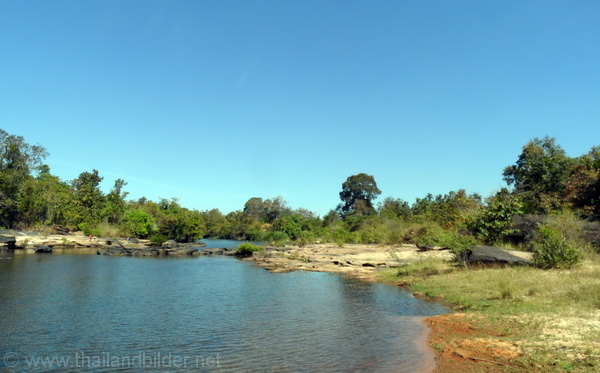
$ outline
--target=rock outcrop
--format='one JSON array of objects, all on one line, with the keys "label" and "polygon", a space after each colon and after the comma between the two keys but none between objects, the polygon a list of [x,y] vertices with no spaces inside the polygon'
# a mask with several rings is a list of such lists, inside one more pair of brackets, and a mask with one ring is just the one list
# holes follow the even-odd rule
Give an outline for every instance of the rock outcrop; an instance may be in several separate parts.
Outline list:
[{"label": "rock outcrop", "polygon": [[532,264],[531,260],[525,259],[509,253],[506,251],[497,247],[491,246],[475,246],[465,254],[465,261],[472,265],[528,265]]},{"label": "rock outcrop", "polygon": [[45,245],[37,245],[39,246],[35,247],[35,252],[38,253],[52,253],[53,251],[54,250],[50,247]]},{"label": "rock outcrop", "polygon": [[9,250],[14,250],[16,246],[16,240],[15,236],[0,236],[0,249]]}]

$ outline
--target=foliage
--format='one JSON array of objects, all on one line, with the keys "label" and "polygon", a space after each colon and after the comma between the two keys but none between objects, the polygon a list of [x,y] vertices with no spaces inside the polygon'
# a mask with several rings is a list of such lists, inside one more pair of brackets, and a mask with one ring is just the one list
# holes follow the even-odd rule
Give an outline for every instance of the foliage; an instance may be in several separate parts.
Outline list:
[{"label": "foliage", "polygon": [[124,214],[123,219],[123,224],[124,228],[128,233],[130,235],[139,238],[146,238],[152,235],[157,232],[157,226],[154,217],[146,212],[140,209],[130,209]]},{"label": "foliage", "polygon": [[71,225],[76,220],[77,214],[75,210],[75,202],[72,190],[68,184],[59,180],[59,178],[48,173],[41,173],[37,178],[29,177],[22,186],[19,192],[18,203],[18,208],[20,212],[21,223],[26,226],[30,226],[35,224],[52,225]]},{"label": "foliage", "polygon": [[258,252],[262,251],[262,247],[249,243],[243,243],[237,248],[236,252],[236,256],[243,257],[247,257],[251,256],[255,253],[253,252]]},{"label": "foliage", "polygon": [[165,242],[171,238],[159,233],[155,233],[149,237],[149,240],[152,245],[159,246],[163,244]]},{"label": "foliage", "polygon": [[370,215],[374,213],[373,201],[381,192],[378,187],[373,176],[362,173],[350,176],[342,185],[342,190],[339,194],[342,204],[338,205],[338,210],[343,217],[355,214],[362,215]]},{"label": "foliage", "polygon": [[380,205],[378,210],[380,216],[391,218],[404,219],[402,220],[408,219],[411,215],[411,209],[409,203],[401,199],[396,199],[391,197],[387,197]]},{"label": "foliage", "polygon": [[522,214],[522,203],[518,197],[509,193],[507,189],[503,189],[487,200],[487,205],[478,211],[467,220],[467,227],[481,239],[488,244],[501,240],[504,236],[513,232],[510,228],[513,216]]},{"label": "foliage", "polygon": [[104,196],[99,187],[100,183],[103,179],[99,174],[97,170],[93,169],[92,172],[84,172],[80,174],[78,178],[72,181],[71,184],[75,201],[75,208],[77,215],[76,225],[82,222],[93,223],[97,223],[100,221],[102,208],[104,203]]},{"label": "foliage", "polygon": [[19,220],[19,213],[18,200],[21,188],[30,177],[32,172],[38,167],[47,155],[46,149],[38,145],[31,145],[26,142],[23,137],[8,134],[5,130],[0,129],[0,227],[5,227],[10,228],[14,227]]},{"label": "foliage", "polygon": [[[191,242],[197,239],[202,238],[204,229],[204,223],[201,213],[195,210],[189,210],[180,206],[177,199],[161,199],[161,201],[153,207],[158,227],[158,233],[164,236],[179,242]],[[154,204],[150,202],[145,205]]]},{"label": "foliage", "polygon": [[583,216],[594,219],[600,219],[600,147],[593,147],[588,153],[576,159],[573,170],[564,184],[564,199],[569,203],[571,207],[579,210]]},{"label": "foliage", "polygon": [[562,208],[561,193],[564,181],[573,168],[573,162],[561,147],[555,143],[555,139],[547,136],[541,139],[535,138],[526,144],[515,165],[506,167],[503,173],[505,181],[510,185],[514,185],[514,191],[521,197],[525,204],[526,213],[545,213]]},{"label": "foliage", "polygon": [[118,224],[121,220],[125,212],[126,208],[126,204],[125,199],[128,193],[123,191],[123,187],[128,184],[124,180],[120,179],[117,179],[112,190],[105,196],[104,206],[102,210],[102,215],[108,223],[114,224]]},{"label": "foliage", "polygon": [[566,238],[561,234],[550,227],[546,225],[540,225],[539,230],[540,236],[533,241],[534,254],[533,259],[535,265],[543,269],[547,269],[558,268],[556,269],[570,268],[580,263],[583,258],[583,254],[579,247],[573,241]]},{"label": "foliage", "polygon": [[469,194],[463,189],[456,191],[452,191],[447,194],[434,196],[428,193],[424,198],[417,198],[411,210],[413,220],[422,222],[431,221],[435,222],[446,228],[451,228],[459,226],[465,222],[469,216],[479,209],[481,205],[481,198],[477,193]]},{"label": "foliage", "polygon": [[419,246],[423,246],[432,245],[450,249],[458,261],[463,261],[467,252],[475,245],[479,242],[472,236],[464,235],[452,230],[441,229],[437,230],[429,230],[421,236],[417,238],[416,243]]},{"label": "foliage", "polygon": [[226,225],[227,221],[226,217],[222,214],[220,210],[216,209],[212,209],[207,211],[202,212],[201,214],[206,225],[205,237],[215,238],[224,236],[223,231],[223,227]]},{"label": "foliage", "polygon": [[79,230],[86,236],[92,235],[97,237],[102,235],[102,234],[101,230],[97,228],[95,224],[88,222],[82,222],[77,225],[78,230]]},{"label": "foliage", "polygon": [[252,197],[244,205],[243,213],[248,217],[254,221],[258,221],[266,223],[273,223],[278,218],[285,215],[289,215],[291,212],[282,197],[278,197],[271,199],[264,200],[258,197]]},{"label": "foliage", "polygon": [[262,236],[261,240],[265,241],[272,245],[281,246],[283,246],[286,242],[290,241],[290,237],[284,232],[276,231],[268,231],[270,232],[267,232]]}]

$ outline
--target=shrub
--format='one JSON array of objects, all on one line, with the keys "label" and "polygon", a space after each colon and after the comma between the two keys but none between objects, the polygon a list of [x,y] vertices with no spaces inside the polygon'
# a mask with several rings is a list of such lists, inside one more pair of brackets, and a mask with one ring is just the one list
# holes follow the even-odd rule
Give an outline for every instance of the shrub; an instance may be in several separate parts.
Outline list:
[{"label": "shrub", "polygon": [[243,257],[248,257],[252,256],[254,252],[257,252],[262,251],[262,248],[256,245],[249,243],[243,243],[237,248],[236,252],[236,256]]},{"label": "shrub", "polygon": [[563,234],[559,233],[546,225],[539,226],[539,237],[533,241],[533,247],[534,251],[533,260],[535,265],[543,269],[547,269],[556,268],[560,269],[565,268],[570,268],[578,264],[583,258],[582,252],[574,241],[566,239]]},{"label": "shrub", "polygon": [[151,215],[144,211],[139,209],[133,209],[127,211],[124,215],[122,224],[124,228],[127,233],[138,238],[145,238],[155,233],[157,229],[155,219]]},{"label": "shrub", "polygon": [[97,236],[101,236],[101,230],[97,227],[87,222],[84,222],[77,225],[77,228],[84,233],[84,235],[88,236],[89,235]]},{"label": "shrub", "polygon": [[285,232],[277,231],[268,231],[270,232],[266,232],[260,240],[265,241],[272,245],[277,246],[282,246],[291,239],[289,237]]},{"label": "shrub", "polygon": [[159,233],[155,233],[157,234],[152,235],[149,239],[152,245],[156,246],[160,246],[161,245],[168,240],[168,237]]},{"label": "shrub", "polygon": [[412,241],[419,246],[426,246],[428,245],[439,246],[450,249],[458,261],[463,260],[466,254],[471,247],[477,244],[477,241],[474,237],[463,235],[453,230],[444,229],[436,225],[430,226],[421,226],[419,233]]}]

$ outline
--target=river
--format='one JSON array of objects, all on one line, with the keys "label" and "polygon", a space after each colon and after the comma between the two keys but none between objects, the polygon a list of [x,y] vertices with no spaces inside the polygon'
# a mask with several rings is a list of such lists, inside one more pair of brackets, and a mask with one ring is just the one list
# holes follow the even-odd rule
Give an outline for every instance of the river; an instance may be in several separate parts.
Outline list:
[{"label": "river", "polygon": [[[433,356],[424,346],[427,329],[421,322],[423,317],[449,312],[444,306],[414,298],[409,292],[395,287],[349,279],[335,274],[308,272],[274,274],[234,258],[222,257],[144,258],[85,255],[31,255],[3,254],[0,263],[0,368],[16,371],[44,370],[49,371],[111,371],[174,370],[311,372],[315,371],[340,372],[405,372],[428,371],[433,367]],[[208,241],[207,247],[224,246],[223,242]]]}]

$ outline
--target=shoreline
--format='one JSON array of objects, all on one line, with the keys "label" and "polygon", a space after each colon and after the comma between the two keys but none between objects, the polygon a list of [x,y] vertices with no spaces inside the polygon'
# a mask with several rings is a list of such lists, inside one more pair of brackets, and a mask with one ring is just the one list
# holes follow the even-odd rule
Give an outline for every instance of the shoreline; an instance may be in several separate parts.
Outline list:
[{"label": "shoreline", "polygon": [[[243,259],[274,273],[284,273],[296,271],[308,271],[337,273],[364,281],[382,283],[398,286],[411,291],[410,287],[405,283],[387,283],[380,280],[379,270],[397,268],[403,261],[407,263],[429,258],[451,260],[453,256],[450,252],[443,250],[420,251],[415,245],[399,245],[389,246],[370,244],[346,244],[341,247],[335,244],[315,244],[302,247],[294,246],[282,248],[266,247],[262,253],[256,253],[251,257]],[[454,313],[440,315],[422,318],[421,322],[426,328],[425,333],[415,343],[421,346],[432,358],[432,363],[428,370],[432,372],[465,372],[465,366],[461,364],[452,367],[446,362],[449,358],[436,349],[434,345],[444,331],[438,328],[438,323],[432,320]],[[414,296],[432,301],[441,301],[434,299],[430,299],[414,292]]]},{"label": "shoreline", "polygon": [[[452,307],[441,299],[430,298],[421,293],[414,292],[409,283],[400,281],[394,282],[383,281],[380,274],[382,270],[396,268],[405,263],[412,263],[422,260],[433,259],[451,260],[453,256],[449,251],[441,250],[422,251],[413,245],[402,245],[388,246],[372,244],[348,244],[341,247],[334,244],[315,244],[302,247],[292,246],[282,248],[266,247],[262,253],[256,253],[245,260],[274,273],[283,273],[295,271],[309,271],[338,273],[365,281],[382,283],[401,287],[413,292],[413,296],[447,305],[449,309],[454,311]],[[422,343],[424,349],[433,354],[434,362],[431,372],[460,372],[503,371],[508,368],[518,370],[525,369],[516,359],[521,356],[520,351],[514,350],[513,346],[500,344],[492,345],[494,334],[492,330],[480,329],[470,320],[472,315],[453,312],[445,314],[423,318],[422,323],[427,327],[427,332],[418,343]],[[452,348],[445,341],[458,336],[471,343]],[[526,371],[537,371],[534,367],[528,366]],[[490,358],[489,350],[495,352]]]}]

